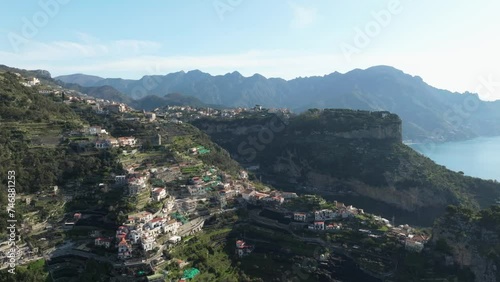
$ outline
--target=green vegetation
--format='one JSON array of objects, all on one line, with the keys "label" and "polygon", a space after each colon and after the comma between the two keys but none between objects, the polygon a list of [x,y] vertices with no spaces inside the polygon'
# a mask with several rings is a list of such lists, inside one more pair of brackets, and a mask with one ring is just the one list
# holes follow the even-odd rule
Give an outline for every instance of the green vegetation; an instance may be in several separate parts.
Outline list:
[{"label": "green vegetation", "polygon": [[[15,75],[8,73],[4,73],[0,82],[0,86],[2,90],[0,102],[0,149],[0,175],[7,176],[7,171],[15,171],[15,186],[17,194],[34,194],[39,192],[47,196],[53,195],[53,187],[57,186],[63,191],[72,185],[74,190],[87,187],[89,194],[94,192],[97,183],[109,182],[111,173],[122,173],[121,164],[117,162],[117,154],[113,151],[101,151],[88,154],[80,154],[69,146],[60,142],[61,132],[73,129],[85,123],[67,106],[53,101],[29,88],[20,85]],[[63,202],[61,195],[54,198],[50,202],[45,199],[34,199],[29,206],[19,203],[18,221],[23,215],[35,211],[39,212],[30,221],[45,221],[48,216],[62,213]],[[99,201],[86,193],[80,193],[80,200],[74,201],[64,206],[68,210],[82,208],[86,208]],[[1,219],[0,228],[0,237],[5,236],[6,221]],[[7,201],[5,193],[0,193],[0,205],[5,206]],[[7,216],[4,208],[0,213],[0,219]],[[46,142],[51,139],[50,146],[45,146],[38,141]],[[19,113],[11,113],[11,109],[18,109]],[[6,177],[2,181],[6,185]]]},{"label": "green vegetation", "polygon": [[[430,278],[440,277],[440,275],[428,276],[423,276],[426,272],[452,274],[460,281],[473,281],[475,276],[481,277],[489,272],[484,265],[492,265],[497,268],[500,267],[500,206],[492,206],[486,209],[480,211],[476,211],[467,207],[459,206],[448,206],[445,215],[436,220],[432,231],[433,241],[429,246],[432,252],[423,253],[412,259],[413,263],[406,265],[408,272],[417,272],[420,274],[415,277]],[[463,259],[469,256],[476,262],[470,265]],[[447,266],[443,263],[447,260],[451,260],[454,264]]]},{"label": "green vegetation", "polygon": [[457,266],[444,266],[442,261],[445,257],[434,257],[425,253],[406,253],[403,257],[399,258],[398,271],[396,275],[396,281],[410,281],[412,282],[432,280],[437,281],[448,281],[467,282],[474,281],[474,275],[469,268],[461,268]]},{"label": "green vegetation", "polygon": [[[305,112],[290,119],[290,126],[303,132],[300,134],[309,135],[313,134],[315,132],[324,134],[326,132],[336,133],[343,132],[350,132],[354,130],[369,129],[380,127],[389,127],[394,126],[398,130],[401,124],[401,119],[397,115],[386,112],[374,112],[357,110],[343,109],[326,109],[322,110],[316,109],[310,109]],[[401,138],[401,131],[396,130],[395,132],[391,133],[391,139],[400,140]]]},{"label": "green vegetation", "polygon": [[45,264],[45,260],[41,259],[36,261],[31,262],[24,266],[16,266],[16,272],[14,275],[9,273],[5,270],[0,271],[0,282],[48,282],[52,281],[46,268]]},{"label": "green vegetation", "polygon": [[[171,258],[180,259],[189,262],[191,266],[198,269],[200,273],[194,277],[193,281],[240,281],[237,277],[239,276],[237,270],[232,264],[231,260],[226,251],[223,244],[225,235],[227,235],[230,229],[224,229],[208,233],[202,233],[195,236],[187,243],[185,241],[180,245],[173,248],[170,254]],[[169,277],[174,278],[179,278],[185,274],[184,270],[179,269],[173,260],[167,268],[169,271]]]},{"label": "green vegetation", "polygon": [[203,133],[190,124],[182,124],[181,127],[184,134],[181,136],[176,136],[173,141],[171,147],[172,150],[178,152],[188,152],[189,149],[195,147],[201,147],[204,149],[203,153],[197,156],[203,163],[209,166],[214,166],[233,175],[237,175],[240,169],[240,167],[238,163],[232,159],[228,152],[212,142],[209,136]]},{"label": "green vegetation", "polygon": [[0,121],[4,122],[8,121],[25,122],[48,122],[59,123],[67,128],[76,128],[79,124],[79,119],[69,107],[60,103],[56,103],[49,98],[36,92],[36,88],[29,88],[20,84],[18,77],[11,73],[2,73],[0,76],[4,79],[0,79],[0,109]]},{"label": "green vegetation", "polygon": [[331,208],[328,206],[324,206],[326,205],[326,201],[322,198],[320,196],[312,195],[304,195],[306,196],[302,196],[295,198],[294,198],[284,204],[284,207],[290,210],[295,211],[309,211],[318,210],[322,208]]}]

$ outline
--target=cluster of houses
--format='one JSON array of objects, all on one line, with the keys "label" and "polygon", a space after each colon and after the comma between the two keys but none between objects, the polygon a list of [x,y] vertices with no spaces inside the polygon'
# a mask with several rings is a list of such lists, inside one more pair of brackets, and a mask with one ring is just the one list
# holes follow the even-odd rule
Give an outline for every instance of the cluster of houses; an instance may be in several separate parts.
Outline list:
[{"label": "cluster of houses", "polygon": [[248,188],[241,192],[242,198],[248,202],[254,203],[269,204],[279,205],[283,204],[287,200],[289,200],[298,197],[296,193],[290,192],[284,192],[275,190],[268,193],[259,192],[252,188]]},{"label": "cluster of houses", "polygon": [[38,78],[34,77],[27,78],[23,77],[20,73],[13,73],[20,79],[20,83],[24,86],[29,87],[35,86],[40,84],[40,80]]},{"label": "cluster of houses", "polygon": [[[308,223],[307,229],[317,231],[330,231],[342,229],[342,223],[338,222],[338,220],[352,218],[365,212],[361,209],[358,209],[352,206],[345,206],[343,203],[335,202],[336,208],[335,210],[327,209],[318,210],[313,212],[293,212],[293,220],[297,222]],[[389,228],[388,235],[397,238],[400,243],[403,244],[406,250],[416,252],[420,252],[424,249],[424,244],[429,240],[428,236],[421,234],[416,234],[412,228],[408,225],[401,225],[397,227],[393,227],[388,220],[379,216],[373,216],[373,219],[377,222]],[[379,237],[378,235],[374,235],[370,230],[359,229],[360,232],[369,234],[370,237]]]},{"label": "cluster of houses", "polygon": [[319,231],[328,230],[337,230],[343,227],[341,223],[333,222],[337,220],[351,218],[359,214],[364,214],[364,210],[355,208],[351,205],[346,207],[343,203],[336,202],[335,200],[336,210],[326,209],[319,210],[312,212],[293,212],[293,220],[298,222],[309,223],[308,229],[313,230]]},{"label": "cluster of houses", "polygon": [[392,229],[388,233],[397,238],[401,244],[403,244],[406,250],[416,252],[420,252],[424,249],[424,245],[429,239],[429,237],[423,234],[416,234],[413,229],[413,228],[406,224],[404,225],[400,225],[396,227],[390,228]]},{"label": "cluster of houses", "polygon": [[290,113],[289,109],[283,108],[277,108],[265,109],[260,105],[255,105],[254,107],[248,108],[241,107],[229,109],[224,109],[202,108],[187,106],[168,106],[163,109],[154,109],[157,115],[173,121],[186,120],[190,120],[197,119],[205,117],[209,117],[225,119],[229,119],[238,117],[242,115],[250,114],[258,112],[261,112],[265,110],[270,113],[289,115]]},{"label": "cluster of houses", "polygon": [[78,99],[78,101],[83,102],[91,106],[92,110],[98,114],[119,113],[125,113],[131,111],[131,108],[127,106],[127,105],[123,103],[119,103],[112,101],[101,99],[95,99],[91,97],[87,97],[89,98]]},{"label": "cluster of houses", "polygon": [[27,87],[30,87],[35,86],[40,84],[40,80],[38,78],[34,77],[26,79],[25,79],[21,84]]},{"label": "cluster of houses", "polygon": [[134,147],[138,146],[138,139],[132,136],[125,136],[116,138],[112,137],[106,129],[99,126],[88,126],[78,131],[71,131],[67,136],[86,137],[79,140],[72,141],[72,145],[73,144],[83,149],[92,147],[98,149],[105,149],[121,147],[121,148]]},{"label": "cluster of houses", "polygon": [[94,147],[98,149],[104,149],[120,147],[135,147],[138,141],[135,137],[129,136],[115,138],[111,137],[107,131],[99,126],[92,126],[83,128],[82,133],[86,135],[97,136],[97,138],[94,142]]},{"label": "cluster of houses", "polygon": [[132,257],[133,253],[133,247],[136,246],[145,251],[152,251],[156,246],[156,238],[162,234],[166,234],[177,240],[177,233],[181,223],[169,216],[164,217],[154,216],[151,212],[144,211],[128,216],[127,222],[116,230],[115,238],[97,237],[95,240],[95,246],[102,246],[106,248],[111,248],[113,240],[117,249],[118,259],[127,259]]}]

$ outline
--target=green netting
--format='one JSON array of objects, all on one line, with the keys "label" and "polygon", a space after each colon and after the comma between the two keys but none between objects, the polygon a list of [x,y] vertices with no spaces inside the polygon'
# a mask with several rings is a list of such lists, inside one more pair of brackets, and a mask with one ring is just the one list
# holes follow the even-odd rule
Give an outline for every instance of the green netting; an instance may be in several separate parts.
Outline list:
[{"label": "green netting", "polygon": [[195,268],[191,268],[186,270],[185,270],[183,274],[183,278],[191,279],[200,273],[201,272],[197,269]]},{"label": "green netting", "polygon": [[202,149],[197,152],[200,154],[205,154],[210,152],[210,150],[206,149]]},{"label": "green netting", "polygon": [[184,216],[177,212],[173,213],[172,212],[171,216],[176,219],[180,221],[184,224],[188,221]]}]

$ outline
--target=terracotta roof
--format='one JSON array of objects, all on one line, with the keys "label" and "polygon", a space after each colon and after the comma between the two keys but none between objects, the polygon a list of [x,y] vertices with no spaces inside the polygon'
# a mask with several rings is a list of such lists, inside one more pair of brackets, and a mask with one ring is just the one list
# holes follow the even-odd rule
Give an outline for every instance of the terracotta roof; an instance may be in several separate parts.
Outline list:
[{"label": "terracotta roof", "polygon": [[256,192],[255,191],[250,189],[246,189],[241,193],[244,194],[251,194],[252,192]]},{"label": "terracotta roof", "polygon": [[164,190],[166,189],[163,188],[156,188],[152,191],[155,193],[159,193]]},{"label": "terracotta roof", "polygon": [[128,245],[128,244],[125,239],[124,236],[119,243],[118,245],[120,246],[125,245],[129,246]]}]

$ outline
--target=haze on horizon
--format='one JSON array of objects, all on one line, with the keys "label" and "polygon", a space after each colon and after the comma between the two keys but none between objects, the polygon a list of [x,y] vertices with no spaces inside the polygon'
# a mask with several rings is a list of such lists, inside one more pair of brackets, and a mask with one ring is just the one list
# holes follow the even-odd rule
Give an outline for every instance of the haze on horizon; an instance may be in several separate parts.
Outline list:
[{"label": "haze on horizon", "polygon": [[313,2],[301,0],[291,1],[237,0],[194,0],[187,3],[179,1],[153,1],[146,3],[127,1],[94,2],[71,0],[36,0],[19,2],[9,2],[0,13],[4,23],[0,30],[0,64],[29,69],[46,69],[54,76],[75,73],[137,79],[145,75],[160,74],[197,69],[215,75],[236,71],[248,76],[258,73],[268,77],[292,78],[327,74],[336,71],[344,73],[356,68],[366,68],[377,65],[390,65],[412,75],[417,75],[432,86],[459,92],[477,92],[483,100],[500,100],[500,71],[497,67],[499,60],[500,39],[496,36],[500,21],[496,14],[500,7],[500,1],[488,0],[477,3],[469,1],[433,1],[390,0],[367,2],[361,0],[347,1],[320,0]]}]

